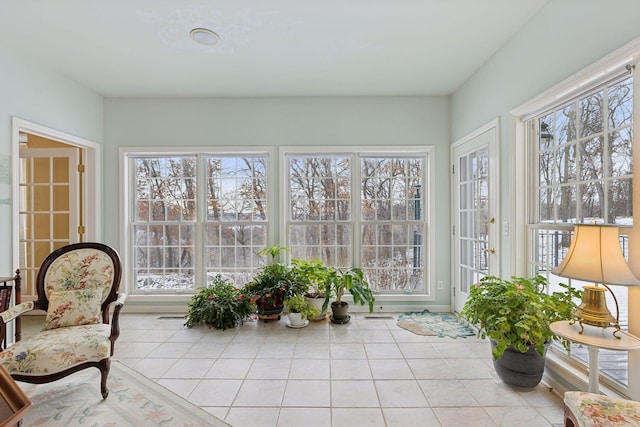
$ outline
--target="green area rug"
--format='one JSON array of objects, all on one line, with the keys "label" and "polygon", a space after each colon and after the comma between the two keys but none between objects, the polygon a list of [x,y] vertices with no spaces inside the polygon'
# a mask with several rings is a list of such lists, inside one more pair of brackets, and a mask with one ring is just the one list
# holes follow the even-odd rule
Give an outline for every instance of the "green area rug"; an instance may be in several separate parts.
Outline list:
[{"label": "green area rug", "polygon": [[179,427],[225,426],[229,425],[200,408],[117,361],[112,361],[108,384],[110,393],[107,399],[101,399],[99,387],[99,370],[89,369],[73,374],[56,382],[36,385],[23,383],[19,384],[33,403],[23,418],[23,427],[43,425],[48,427],[65,426],[106,426],[110,427],[127,426],[156,426]]},{"label": "green area rug", "polygon": [[398,316],[397,326],[419,335],[457,338],[460,337],[474,336],[475,332],[470,328],[466,326],[454,315],[445,313],[432,313],[426,309],[421,312],[407,312]]}]

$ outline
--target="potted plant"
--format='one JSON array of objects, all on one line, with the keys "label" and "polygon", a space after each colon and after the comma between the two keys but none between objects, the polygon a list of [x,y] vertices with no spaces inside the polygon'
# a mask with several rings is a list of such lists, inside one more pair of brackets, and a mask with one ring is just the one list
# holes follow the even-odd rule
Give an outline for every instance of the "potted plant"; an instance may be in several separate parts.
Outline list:
[{"label": "potted plant", "polygon": [[555,336],[549,326],[552,322],[569,319],[575,307],[574,298],[581,298],[581,291],[560,283],[564,291],[547,292],[547,282],[543,276],[538,275],[532,278],[513,277],[509,280],[493,276],[484,277],[470,289],[469,297],[459,315],[478,328],[478,336],[482,338],[488,337],[491,341],[494,366],[498,374],[505,383],[520,388],[533,388],[539,383],[543,376],[546,349]]},{"label": "potted plant", "polygon": [[317,316],[320,310],[317,308],[309,304],[307,300],[301,294],[297,294],[286,300],[285,300],[284,304],[289,313],[287,326],[295,328],[299,328],[307,326],[309,323],[308,319]]},{"label": "potted plant", "polygon": [[265,320],[280,319],[280,315],[284,308],[284,301],[294,295],[301,291],[295,284],[291,270],[287,265],[278,261],[280,254],[287,249],[278,245],[272,247],[263,249],[259,254],[263,256],[268,254],[271,258],[271,262],[263,266],[257,273],[252,281],[246,284],[243,289],[246,294],[251,296],[255,302],[259,318]]},{"label": "potted plant", "polygon": [[315,259],[310,261],[297,259],[291,260],[292,268],[292,272],[295,281],[299,286],[305,300],[311,305],[317,308],[318,314],[308,317],[313,320],[321,320],[326,318],[326,306],[324,310],[322,308],[325,298],[326,281],[330,275],[330,269],[323,264],[322,261]]},{"label": "potted plant", "polygon": [[193,296],[188,306],[188,311],[185,324],[188,328],[204,323],[214,328],[223,330],[234,327],[248,317],[254,312],[254,305],[251,299],[234,286],[232,282],[222,278],[219,274],[213,280],[210,285],[200,288],[197,293]]},{"label": "potted plant", "polygon": [[349,292],[353,296],[353,303],[363,305],[368,304],[369,312],[373,311],[375,299],[368,283],[364,279],[364,274],[362,269],[353,267],[345,270],[337,269],[329,269],[327,280],[325,282],[325,300],[323,304],[323,310],[327,309],[331,296],[335,296],[335,300],[331,304],[332,314],[331,319],[332,323],[343,324],[349,322],[350,318],[348,314],[349,305],[346,301],[342,301],[342,297],[345,291]]}]

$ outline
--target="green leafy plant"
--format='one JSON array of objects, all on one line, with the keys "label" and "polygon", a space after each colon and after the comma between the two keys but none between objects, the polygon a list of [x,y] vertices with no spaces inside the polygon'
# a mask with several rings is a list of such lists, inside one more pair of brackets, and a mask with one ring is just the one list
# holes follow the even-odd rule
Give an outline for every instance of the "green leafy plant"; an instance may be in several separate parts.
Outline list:
[{"label": "green leafy plant", "polygon": [[323,304],[322,311],[326,310],[332,296],[335,296],[335,301],[339,306],[342,301],[342,297],[345,291],[349,292],[352,295],[354,304],[364,305],[368,305],[369,312],[373,312],[375,299],[369,285],[365,280],[363,270],[359,268],[353,267],[345,270],[330,268],[328,272],[328,276],[325,282],[325,300]]},{"label": "green leafy plant", "polygon": [[330,277],[331,269],[327,267],[319,260],[315,259],[310,261],[297,259],[291,260],[291,272],[297,285],[301,293],[310,298],[325,298],[326,281]]},{"label": "green leafy plant", "polygon": [[301,294],[297,294],[286,300],[285,300],[284,304],[287,309],[290,313],[299,313],[302,315],[302,319],[312,318],[318,316],[320,312],[318,308],[310,305]]},{"label": "green leafy plant", "polygon": [[255,308],[251,298],[235,287],[232,282],[224,279],[218,274],[209,286],[200,288],[197,293],[193,296],[188,306],[188,311],[185,324],[188,328],[204,323],[208,324],[214,328],[223,330],[234,327],[244,319],[248,317],[253,313]]},{"label": "green leafy plant", "polygon": [[297,284],[289,266],[278,261],[280,254],[287,249],[278,245],[263,249],[259,254],[263,256],[268,255],[271,257],[271,262],[263,266],[251,281],[244,286],[243,292],[252,297],[259,305],[276,305],[296,294],[301,292]]},{"label": "green leafy plant", "polygon": [[531,346],[535,347],[537,353],[542,357],[545,352],[545,344],[557,337],[552,332],[549,325],[556,321],[570,319],[575,306],[573,298],[580,299],[582,291],[571,288],[567,285],[560,284],[564,291],[547,292],[547,282],[543,276],[538,275],[532,278],[513,277],[509,280],[493,276],[487,276],[471,287],[468,299],[459,315],[478,328],[478,336],[482,338],[488,337],[496,343],[492,351],[494,360],[500,358],[509,345],[523,353]]}]

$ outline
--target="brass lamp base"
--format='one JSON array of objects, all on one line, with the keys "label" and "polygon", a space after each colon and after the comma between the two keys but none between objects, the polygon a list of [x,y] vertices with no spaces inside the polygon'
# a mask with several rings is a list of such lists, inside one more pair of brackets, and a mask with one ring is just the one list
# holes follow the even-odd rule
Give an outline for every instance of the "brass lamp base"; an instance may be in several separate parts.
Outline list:
[{"label": "brass lamp base", "polygon": [[[619,312],[617,300],[615,296],[608,286],[604,285],[604,288],[597,286],[585,286],[583,289],[583,298],[581,303],[572,314],[573,318],[571,324],[578,322],[581,328],[580,333],[582,334],[584,330],[584,324],[603,328],[614,327],[613,337],[620,338],[617,334],[621,330],[619,322]],[[606,301],[605,294],[608,289],[610,291],[616,304],[617,316],[613,317],[606,305]]]}]

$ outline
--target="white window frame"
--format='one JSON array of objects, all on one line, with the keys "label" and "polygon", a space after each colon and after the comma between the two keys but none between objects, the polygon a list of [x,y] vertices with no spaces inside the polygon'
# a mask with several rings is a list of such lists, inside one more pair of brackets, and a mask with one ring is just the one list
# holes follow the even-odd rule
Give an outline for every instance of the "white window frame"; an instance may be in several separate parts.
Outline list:
[{"label": "white window frame", "polygon": [[[279,148],[280,183],[279,190],[280,197],[279,242],[288,242],[287,227],[287,217],[290,204],[288,173],[283,169],[288,167],[287,156],[292,155],[325,155],[357,154],[352,176],[352,200],[358,200],[360,173],[359,155],[368,156],[405,156],[418,155],[427,157],[423,172],[427,190],[423,192],[423,219],[426,238],[424,242],[426,254],[424,268],[425,279],[424,290],[408,293],[376,293],[376,307],[383,307],[385,303],[404,302],[435,301],[435,272],[433,267],[435,260],[434,252],[435,244],[435,234],[432,230],[431,224],[434,217],[434,169],[433,165],[435,154],[435,147],[430,145],[421,147],[411,146],[378,147],[338,146],[315,147],[299,146],[283,146]],[[353,263],[359,263],[360,257],[359,247],[360,237],[359,221],[360,208],[359,202],[354,204],[352,223],[354,224],[352,241],[353,245]]]},{"label": "white window frame", "polygon": [[[275,180],[274,149],[270,147],[216,147],[212,148],[194,147],[185,147],[180,149],[159,147],[121,147],[119,151],[120,165],[120,210],[121,250],[123,269],[123,282],[132,302],[142,301],[146,303],[163,302],[171,301],[169,305],[189,300],[194,291],[183,289],[153,292],[135,289],[134,277],[135,263],[130,223],[133,210],[131,206],[132,200],[131,187],[132,171],[129,164],[132,158],[145,156],[149,157],[184,156],[204,155],[209,156],[226,156],[259,155],[268,157],[267,174],[267,207],[268,229],[267,241],[269,246],[274,242],[276,219],[275,211],[276,207],[274,187]],[[195,258],[195,288],[206,285],[204,276],[205,270],[204,251],[196,249]],[[196,248],[204,248],[203,237],[205,220],[196,221]],[[206,207],[203,199],[203,190],[199,188],[197,204],[199,218],[206,218]],[[204,171],[200,169],[198,179],[204,179]],[[153,307],[156,311],[165,308],[159,305]],[[182,299],[175,297],[182,295]]]},{"label": "white window frame", "polygon": [[[515,231],[510,237],[512,274],[519,275],[531,274],[527,265],[531,255],[531,235],[528,231],[533,203],[527,196],[534,197],[529,180],[531,167],[530,160],[533,155],[526,141],[530,131],[526,125],[526,121],[565,99],[570,99],[588,91],[606,81],[632,63],[635,67],[633,90],[634,104],[633,121],[636,125],[633,129],[634,153],[634,168],[637,172],[640,165],[640,126],[640,81],[638,70],[640,63],[640,38],[638,38],[542,93],[531,100],[511,111],[514,121],[514,135],[510,149],[512,171],[520,171],[513,176],[510,189],[511,211],[511,220]],[[629,351],[628,358],[628,388],[605,380],[601,387],[603,391],[630,397],[636,400],[640,398],[640,355]],[[576,367],[559,358],[554,358],[552,353],[552,357],[548,367],[558,375],[573,381],[586,384],[584,376],[586,369],[579,366],[582,375],[576,375]],[[629,264],[633,271],[640,272],[640,262],[637,255],[640,251],[640,242],[630,239],[630,260]],[[634,211],[640,215],[640,172],[633,175],[634,195]],[[640,317],[631,315],[630,309],[629,331],[636,335],[640,335]],[[629,289],[629,308],[640,303],[640,289]],[[634,220],[634,227],[628,231],[640,237],[640,220]],[[557,383],[559,389],[563,388],[563,384]]]}]

